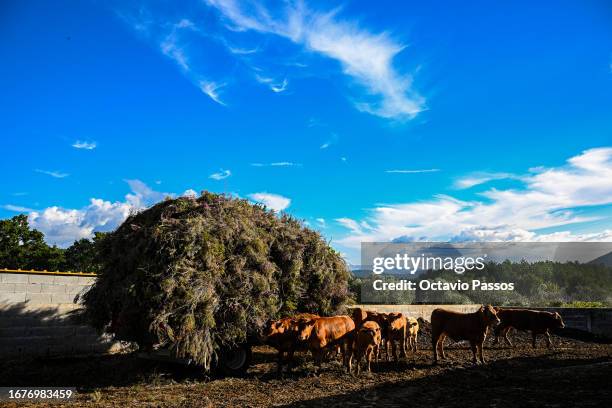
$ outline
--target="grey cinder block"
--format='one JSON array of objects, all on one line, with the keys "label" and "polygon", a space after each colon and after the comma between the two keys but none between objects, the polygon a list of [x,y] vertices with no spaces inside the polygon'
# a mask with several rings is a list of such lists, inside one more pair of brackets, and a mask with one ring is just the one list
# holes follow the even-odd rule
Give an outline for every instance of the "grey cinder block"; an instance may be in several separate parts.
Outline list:
[{"label": "grey cinder block", "polygon": [[28,275],[24,274],[4,273],[0,273],[0,278],[1,282],[6,283],[28,283]]},{"label": "grey cinder block", "polygon": [[22,303],[26,301],[26,293],[8,293],[0,292],[0,304],[4,303],[5,304],[11,304]]},{"label": "grey cinder block", "polygon": [[52,302],[51,296],[50,294],[34,293],[26,293],[25,296],[25,300],[29,302],[29,304],[48,304]]},{"label": "grey cinder block", "polygon": [[47,284],[53,284],[54,280],[54,275],[42,275],[30,274],[32,275],[28,275],[29,279],[29,283],[34,284],[32,283]]}]

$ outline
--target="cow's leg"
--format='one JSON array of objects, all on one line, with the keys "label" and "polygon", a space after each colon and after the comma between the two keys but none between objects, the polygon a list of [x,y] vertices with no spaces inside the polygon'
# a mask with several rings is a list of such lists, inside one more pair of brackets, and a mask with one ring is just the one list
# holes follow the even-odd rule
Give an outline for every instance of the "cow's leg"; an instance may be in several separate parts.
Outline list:
[{"label": "cow's leg", "polygon": [[405,327],[402,333],[401,343],[402,351],[401,355],[402,357],[406,357],[407,355],[407,347],[406,343],[407,339],[406,330]]},{"label": "cow's leg", "polygon": [[312,351],[313,358],[315,366],[315,374],[318,374],[321,368],[324,356],[325,356],[325,349],[316,349]]},{"label": "cow's leg", "polygon": [[292,348],[291,347],[288,351],[287,355],[288,365],[288,371],[290,371],[294,368],[295,364],[294,353],[295,350]]},{"label": "cow's leg", "polygon": [[480,360],[482,364],[484,364],[486,363],[483,355],[483,349],[484,339],[483,341],[478,344],[477,343],[477,348]]},{"label": "cow's leg", "polygon": [[437,352],[439,337],[435,335],[437,334],[432,333],[432,347],[433,351],[434,363],[435,365],[438,361],[438,354]]},{"label": "cow's leg", "polygon": [[535,350],[536,347],[536,344],[537,334],[534,332],[532,332],[532,346]]},{"label": "cow's leg", "polygon": [[278,374],[280,374],[282,373],[283,361],[284,355],[284,351],[280,350],[279,350],[278,354],[277,363],[277,370]]},{"label": "cow's leg", "polygon": [[475,364],[476,365],[478,363],[477,358],[477,346],[476,342],[471,340],[470,343],[470,347],[473,354],[473,364]]},{"label": "cow's leg", "polygon": [[553,345],[550,334],[548,330],[547,329],[545,333],[546,337],[547,347],[549,348],[553,348]]},{"label": "cow's leg", "polygon": [[508,327],[504,329],[503,334],[504,338],[506,342],[510,347],[514,347],[514,346],[510,340],[508,336],[509,333],[511,328],[509,327]]},{"label": "cow's leg", "polygon": [[393,340],[389,340],[391,341],[391,349],[393,353],[393,362],[394,360],[397,364],[398,359],[397,356],[397,343],[394,338]]},{"label": "cow's leg", "polygon": [[367,370],[369,372],[371,372],[371,363],[373,348],[369,346],[366,352]]},{"label": "cow's leg", "polygon": [[446,357],[444,349],[444,342],[447,336],[444,334],[443,334],[440,336],[439,343],[441,357],[442,359],[446,359]]},{"label": "cow's leg", "polygon": [[352,362],[354,353],[354,349],[352,346],[349,353],[348,353],[347,372],[348,373],[350,374],[352,371]]}]

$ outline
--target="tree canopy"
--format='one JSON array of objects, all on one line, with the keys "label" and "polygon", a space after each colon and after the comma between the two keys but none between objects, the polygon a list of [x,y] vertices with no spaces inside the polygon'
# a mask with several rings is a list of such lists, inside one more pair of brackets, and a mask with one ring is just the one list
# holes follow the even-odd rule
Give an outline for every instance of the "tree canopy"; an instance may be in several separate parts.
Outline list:
[{"label": "tree canopy", "polygon": [[74,242],[71,246],[65,249],[53,245],[49,245],[45,242],[43,233],[29,226],[27,215],[21,214],[8,219],[0,220],[0,268],[15,269],[23,269],[95,272],[99,269],[97,257],[97,245],[106,234],[97,231],[92,240],[84,238]]}]

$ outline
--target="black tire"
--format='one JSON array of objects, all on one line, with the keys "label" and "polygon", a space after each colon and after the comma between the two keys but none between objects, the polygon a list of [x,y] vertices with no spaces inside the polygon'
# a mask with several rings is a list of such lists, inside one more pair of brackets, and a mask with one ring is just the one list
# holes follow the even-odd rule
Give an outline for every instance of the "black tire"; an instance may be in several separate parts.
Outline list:
[{"label": "black tire", "polygon": [[249,344],[241,344],[231,349],[223,350],[220,354],[217,368],[221,375],[236,377],[244,376],[250,366],[252,354],[251,347]]}]

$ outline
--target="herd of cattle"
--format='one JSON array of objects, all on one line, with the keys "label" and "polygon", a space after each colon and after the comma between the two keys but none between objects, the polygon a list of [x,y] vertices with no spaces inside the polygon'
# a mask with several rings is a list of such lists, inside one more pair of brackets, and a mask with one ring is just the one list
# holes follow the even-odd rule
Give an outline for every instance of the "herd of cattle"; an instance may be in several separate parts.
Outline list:
[{"label": "herd of cattle", "polygon": [[[353,370],[353,360],[359,375],[362,358],[366,360],[367,370],[371,372],[371,360],[379,361],[383,350],[388,362],[392,357],[396,362],[409,351],[417,352],[417,337],[421,327],[425,324],[424,320],[405,316],[401,313],[382,313],[355,308],[351,316],[346,315],[326,317],[305,313],[268,322],[264,329],[263,338],[266,343],[278,350],[278,372],[281,373],[285,364],[290,371],[294,362],[294,352],[309,350],[312,354],[316,369],[320,368],[324,359],[333,353],[341,354],[344,367],[350,374]],[[468,341],[473,355],[473,363],[485,363],[482,348],[490,327],[494,330],[496,344],[501,336],[512,347],[508,334],[511,329],[532,331],[532,346],[536,348],[536,335],[544,334],[548,347],[552,347],[549,331],[565,327],[563,321],[559,313],[521,309],[502,308],[485,305],[472,313],[460,313],[438,308],[431,313],[431,335],[434,365],[440,358],[445,359],[443,344],[447,337],[455,341]]]}]

